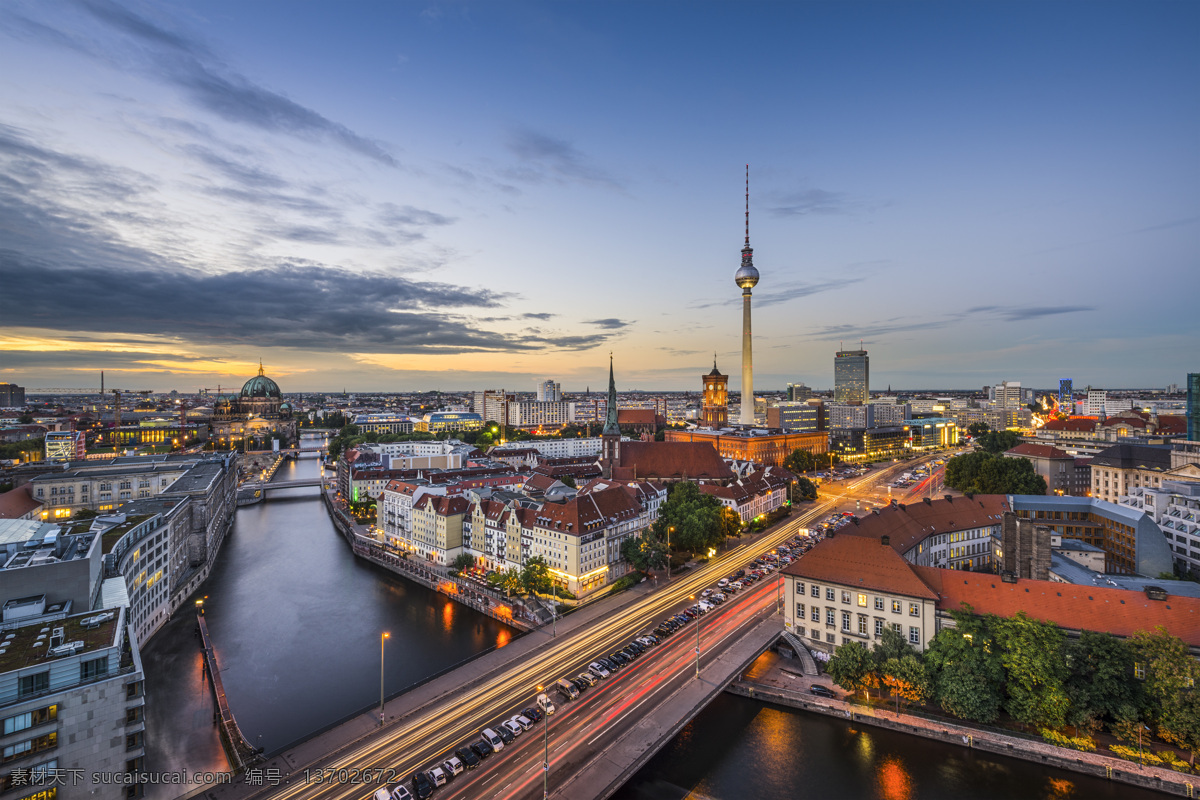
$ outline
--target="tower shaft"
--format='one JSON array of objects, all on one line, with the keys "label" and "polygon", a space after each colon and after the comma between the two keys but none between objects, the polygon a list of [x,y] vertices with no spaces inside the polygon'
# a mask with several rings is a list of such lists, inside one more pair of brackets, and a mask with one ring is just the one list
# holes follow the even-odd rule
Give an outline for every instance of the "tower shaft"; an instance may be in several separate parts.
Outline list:
[{"label": "tower shaft", "polygon": [[742,379],[741,383],[742,401],[739,422],[744,425],[754,425],[753,363],[752,350],[751,295],[750,288],[745,288],[742,293],[743,303],[742,360]]}]

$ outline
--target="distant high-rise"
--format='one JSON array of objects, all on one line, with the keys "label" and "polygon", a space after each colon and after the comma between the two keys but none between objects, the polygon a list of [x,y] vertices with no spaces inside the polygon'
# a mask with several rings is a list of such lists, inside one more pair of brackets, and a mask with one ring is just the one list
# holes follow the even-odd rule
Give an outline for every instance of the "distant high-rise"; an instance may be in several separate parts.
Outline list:
[{"label": "distant high-rise", "polygon": [[550,379],[548,379],[537,384],[537,393],[536,397],[538,402],[560,402],[562,399],[561,384]]},{"label": "distant high-rise", "polygon": [[25,388],[14,384],[6,383],[0,383],[0,407],[9,408],[19,408],[25,406],[26,402],[25,397]]},{"label": "distant high-rise", "polygon": [[994,386],[992,392],[992,398],[998,406],[1007,407],[1019,407],[1022,403],[1022,388],[1020,382],[1006,381],[1002,381],[1001,383]]},{"label": "distant high-rise", "polygon": [[1100,416],[1106,414],[1107,394],[1107,390],[1093,389],[1089,387],[1087,391],[1087,397],[1084,411],[1087,416]]},{"label": "distant high-rise", "polygon": [[728,376],[719,372],[714,355],[714,363],[712,371],[702,376],[703,386],[703,398],[701,412],[701,421],[704,426],[715,429],[725,427],[728,423]]},{"label": "distant high-rise", "polygon": [[1188,373],[1187,378],[1187,398],[1186,405],[1188,441],[1200,441],[1200,373]]},{"label": "distant high-rise", "polygon": [[749,209],[748,168],[747,164],[746,183],[745,239],[741,259],[741,265],[735,274],[735,283],[742,289],[743,309],[742,362],[741,403],[739,422],[744,425],[753,426],[755,421],[754,409],[753,374],[751,325],[751,290],[759,280],[759,271],[754,267],[752,258],[753,252],[749,240]]},{"label": "distant high-rise", "polygon": [[1065,413],[1069,415],[1074,413],[1073,402],[1073,380],[1069,379],[1061,379],[1058,400],[1059,408]]},{"label": "distant high-rise", "polygon": [[840,404],[856,402],[865,403],[869,401],[869,359],[867,351],[859,349],[850,351],[838,350],[835,356],[834,402]]},{"label": "distant high-rise", "polygon": [[797,384],[787,383],[786,398],[789,401],[796,401],[801,402],[813,397],[813,393],[811,389],[803,383],[795,383]]}]

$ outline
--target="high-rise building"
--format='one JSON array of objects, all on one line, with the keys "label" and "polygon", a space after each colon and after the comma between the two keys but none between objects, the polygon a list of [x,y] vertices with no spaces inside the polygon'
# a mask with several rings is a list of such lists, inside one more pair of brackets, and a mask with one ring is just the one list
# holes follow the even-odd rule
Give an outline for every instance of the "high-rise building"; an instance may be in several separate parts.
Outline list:
[{"label": "high-rise building", "polygon": [[1022,388],[1020,382],[1006,381],[1002,381],[1001,383],[994,386],[991,393],[993,401],[999,406],[1006,407],[1016,407],[1022,405]]},{"label": "high-rise building", "polygon": [[1073,402],[1073,380],[1069,379],[1060,379],[1060,387],[1058,397],[1059,408],[1069,415],[1074,413]]},{"label": "high-rise building", "polygon": [[749,210],[748,165],[746,166],[746,184],[745,238],[740,267],[735,274],[735,283],[742,289],[743,307],[742,360],[741,406],[739,420],[742,425],[753,426],[755,421],[754,408],[751,312],[751,290],[759,280],[759,271],[754,267],[752,258],[753,252],[749,240]]},{"label": "high-rise building", "polygon": [[703,399],[701,413],[701,422],[703,426],[715,429],[725,427],[728,423],[728,392],[727,388],[728,376],[719,372],[714,355],[714,365],[712,371],[702,377],[703,385]]},{"label": "high-rise building", "polygon": [[789,401],[803,402],[814,396],[811,389],[803,383],[795,383],[797,384],[787,383],[786,398]]},{"label": "high-rise building", "polygon": [[1188,441],[1200,441],[1200,373],[1188,373],[1187,378],[1187,397],[1186,406]]},{"label": "high-rise building", "polygon": [[536,398],[538,402],[562,402],[561,384],[550,379],[547,379],[537,385],[537,394]]},{"label": "high-rise building", "polygon": [[840,404],[856,402],[865,404],[869,398],[869,360],[867,351],[859,349],[850,351],[838,350],[835,356],[835,373],[834,402]]},{"label": "high-rise building", "polygon": [[515,400],[516,396],[502,389],[478,391],[474,393],[472,410],[486,422],[494,422],[507,427],[510,423],[508,416],[508,403]]},{"label": "high-rise building", "polygon": [[25,406],[25,391],[24,387],[8,383],[0,383],[0,408],[19,408]]},{"label": "high-rise building", "polygon": [[1090,416],[1100,416],[1107,413],[1106,405],[1107,401],[1107,394],[1106,390],[1094,389],[1089,388],[1087,392],[1087,397],[1084,410],[1084,414]]}]

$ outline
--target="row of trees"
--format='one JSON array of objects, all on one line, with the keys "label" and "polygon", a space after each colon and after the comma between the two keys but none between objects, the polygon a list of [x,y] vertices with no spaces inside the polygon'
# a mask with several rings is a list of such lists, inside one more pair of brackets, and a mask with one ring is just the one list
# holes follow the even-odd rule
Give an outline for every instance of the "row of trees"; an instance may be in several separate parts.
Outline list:
[{"label": "row of trees", "polygon": [[670,556],[667,545],[669,541],[671,551],[699,554],[721,546],[728,537],[741,535],[742,523],[738,514],[722,504],[713,496],[702,493],[697,485],[689,482],[681,482],[670,485],[667,499],[660,508],[657,520],[638,537],[630,537],[622,542],[621,556],[636,569],[643,572],[664,569]]},{"label": "row of trees", "polygon": [[[489,573],[487,577],[488,584],[507,593],[548,593],[552,591],[553,585],[548,564],[543,556],[536,556],[529,559],[523,567]],[[463,570],[474,565],[474,557],[464,553],[470,559],[470,563],[462,566],[456,559],[455,566]]]},{"label": "row of trees", "polygon": [[974,452],[953,457],[946,464],[944,484],[965,494],[1005,494],[1044,495],[1048,489],[1045,479],[1036,472],[1031,462],[1025,458],[1009,458],[1000,453],[992,453],[981,449]]},{"label": "row of trees", "polygon": [[888,629],[872,651],[856,641],[839,647],[825,668],[840,687],[855,693],[886,687],[896,702],[930,703],[957,717],[981,723],[995,722],[1003,712],[1022,724],[1056,731],[1071,725],[1088,736],[1106,728],[1125,742],[1137,741],[1139,730],[1150,730],[1161,739],[1190,752],[1192,764],[1200,750],[1200,697],[1195,690],[1200,664],[1190,656],[1186,643],[1160,627],[1152,632],[1141,631],[1128,639],[1084,630],[1078,639],[1070,639],[1054,624],[1029,618],[1023,611],[1012,617],[977,616],[968,607],[951,613],[956,625],[938,632],[923,655],[910,646],[899,632]]}]

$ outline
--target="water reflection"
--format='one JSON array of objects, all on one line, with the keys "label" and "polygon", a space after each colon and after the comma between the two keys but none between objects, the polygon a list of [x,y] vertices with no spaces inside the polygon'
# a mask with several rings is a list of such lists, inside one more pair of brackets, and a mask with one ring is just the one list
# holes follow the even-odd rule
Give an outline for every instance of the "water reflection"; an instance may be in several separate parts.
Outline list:
[{"label": "water reflection", "polygon": [[880,796],[885,800],[909,800],[913,797],[911,776],[902,761],[895,756],[889,755],[880,760],[877,770],[877,784]]}]

